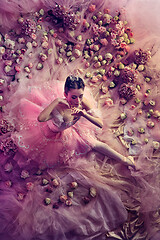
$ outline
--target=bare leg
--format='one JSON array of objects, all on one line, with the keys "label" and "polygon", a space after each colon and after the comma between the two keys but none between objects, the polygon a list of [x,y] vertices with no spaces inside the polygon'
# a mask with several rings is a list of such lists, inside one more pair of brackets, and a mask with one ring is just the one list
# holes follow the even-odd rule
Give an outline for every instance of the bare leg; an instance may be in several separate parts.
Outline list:
[{"label": "bare leg", "polygon": [[96,143],[94,147],[92,148],[95,150],[111,158],[115,159],[115,160],[120,162],[126,165],[134,167],[135,165],[134,166],[134,161],[133,157],[129,156],[130,157],[126,157],[117,152],[110,147],[106,144],[102,142],[98,141],[96,141]]}]

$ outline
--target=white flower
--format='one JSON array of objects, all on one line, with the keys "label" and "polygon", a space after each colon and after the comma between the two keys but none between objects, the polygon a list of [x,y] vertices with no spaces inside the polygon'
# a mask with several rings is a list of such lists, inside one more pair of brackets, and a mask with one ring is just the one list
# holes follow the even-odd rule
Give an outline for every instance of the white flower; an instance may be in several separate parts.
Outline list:
[{"label": "white flower", "polygon": [[15,41],[13,41],[10,39],[6,39],[5,41],[5,45],[7,48],[14,49],[15,45]]}]

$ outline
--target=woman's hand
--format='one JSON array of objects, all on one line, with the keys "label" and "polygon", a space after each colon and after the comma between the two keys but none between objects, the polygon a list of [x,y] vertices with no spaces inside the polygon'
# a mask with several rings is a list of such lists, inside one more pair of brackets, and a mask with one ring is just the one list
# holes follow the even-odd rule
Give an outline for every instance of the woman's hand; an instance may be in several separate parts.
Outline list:
[{"label": "woman's hand", "polygon": [[74,107],[72,108],[71,109],[71,115],[79,117],[84,116],[84,114],[83,110],[79,109],[75,107]]}]

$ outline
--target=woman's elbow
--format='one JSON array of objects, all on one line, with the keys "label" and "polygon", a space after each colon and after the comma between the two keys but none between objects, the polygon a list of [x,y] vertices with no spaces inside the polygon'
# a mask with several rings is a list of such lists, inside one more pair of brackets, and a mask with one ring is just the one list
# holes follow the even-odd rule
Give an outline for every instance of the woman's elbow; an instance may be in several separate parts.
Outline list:
[{"label": "woman's elbow", "polygon": [[37,118],[38,121],[40,122],[44,122],[45,121],[44,117],[40,114]]},{"label": "woman's elbow", "polygon": [[43,122],[41,116],[40,118],[40,114],[37,118],[37,119],[39,122]]}]

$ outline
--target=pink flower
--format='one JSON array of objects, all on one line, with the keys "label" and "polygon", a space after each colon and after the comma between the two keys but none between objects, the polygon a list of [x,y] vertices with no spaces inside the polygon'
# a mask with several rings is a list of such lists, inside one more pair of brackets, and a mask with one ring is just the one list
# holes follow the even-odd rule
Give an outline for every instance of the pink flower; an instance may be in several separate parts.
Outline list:
[{"label": "pink flower", "polygon": [[96,7],[96,5],[92,4],[91,5],[90,4],[88,8],[89,12],[93,13],[95,11]]},{"label": "pink flower", "polygon": [[136,92],[136,88],[134,87],[135,86],[129,83],[124,83],[122,84],[121,85],[119,89],[119,94],[121,98],[126,98],[124,99],[130,100],[134,95],[135,97]]},{"label": "pink flower", "polygon": [[74,181],[70,183],[71,188],[74,189],[78,187],[78,183]]},{"label": "pink flower", "polygon": [[62,41],[59,39],[58,38],[55,42],[56,46],[62,46]]},{"label": "pink flower", "polygon": [[56,33],[54,33],[53,36],[55,38],[57,38],[58,34]]},{"label": "pink flower", "polygon": [[36,31],[36,24],[33,20],[29,19],[27,19],[23,21],[22,24],[22,33],[23,33],[28,36],[32,36],[32,32],[34,34]]},{"label": "pink flower", "polygon": [[66,202],[67,198],[67,196],[65,195],[61,195],[59,198],[60,202],[62,202],[62,203]]},{"label": "pink flower", "polygon": [[25,43],[25,39],[23,38],[18,38],[18,43],[23,44]]},{"label": "pink flower", "polygon": [[98,32],[101,34],[105,32],[106,32],[106,28],[102,26],[100,28],[99,26]]},{"label": "pink flower", "polygon": [[7,120],[3,119],[1,120],[0,121],[0,135],[5,134],[8,132],[10,132],[14,130],[14,128]]},{"label": "pink flower", "polygon": [[13,140],[9,137],[7,138],[2,140],[0,145],[0,149],[4,152],[5,155],[11,155],[15,154],[17,150],[17,146],[14,144]]},{"label": "pink flower", "polygon": [[5,163],[4,170],[7,172],[11,172],[13,169],[13,165],[11,163],[7,163],[6,165]]},{"label": "pink flower", "polygon": [[138,49],[140,50],[136,50],[134,54],[135,56],[135,63],[141,65],[142,63],[142,65],[146,64],[151,57],[151,52],[148,50],[144,51],[146,50]]},{"label": "pink flower", "polygon": [[21,178],[25,179],[29,177],[29,172],[26,170],[22,170],[21,174]]},{"label": "pink flower", "polygon": [[35,40],[36,40],[37,37],[36,34],[32,33],[31,36],[32,39]]},{"label": "pink flower", "polygon": [[98,77],[94,76],[93,76],[90,81],[93,83],[95,83],[99,80]]},{"label": "pink flower", "polygon": [[113,105],[113,100],[111,98],[107,98],[105,101],[105,105],[108,107],[114,106]]},{"label": "pink flower", "polygon": [[32,191],[32,190],[34,186],[35,185],[31,182],[27,182],[26,185],[26,187],[28,191]]},{"label": "pink flower", "polygon": [[30,62],[28,65],[29,68],[31,69],[33,67],[33,63]]},{"label": "pink flower", "polygon": [[20,70],[21,72],[20,66],[15,66],[15,68],[16,72],[20,73]]},{"label": "pink flower", "polygon": [[103,46],[107,46],[108,42],[106,38],[102,39],[101,38],[100,42]]},{"label": "pink flower", "polygon": [[5,182],[5,184],[7,187],[11,187],[12,186],[12,182],[9,180]]}]

